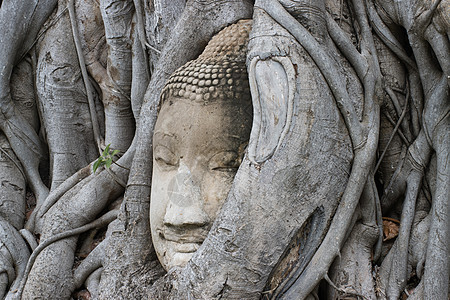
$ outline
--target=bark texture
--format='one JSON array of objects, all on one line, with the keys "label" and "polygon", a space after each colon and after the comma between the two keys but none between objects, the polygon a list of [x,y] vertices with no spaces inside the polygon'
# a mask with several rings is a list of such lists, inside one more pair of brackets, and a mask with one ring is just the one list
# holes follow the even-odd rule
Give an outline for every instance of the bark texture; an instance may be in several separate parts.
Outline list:
[{"label": "bark texture", "polygon": [[[449,144],[450,0],[363,0],[269,0],[96,0],[0,1],[0,261],[0,298],[12,299],[252,299],[400,299],[447,299],[449,295],[450,246],[449,202]],[[164,271],[156,257],[151,238],[149,213],[152,176],[153,134],[160,98],[167,80],[176,69],[199,56],[213,35],[237,21],[252,18],[246,61],[253,106],[253,123],[247,151],[225,202],[208,235],[186,267]]]}]

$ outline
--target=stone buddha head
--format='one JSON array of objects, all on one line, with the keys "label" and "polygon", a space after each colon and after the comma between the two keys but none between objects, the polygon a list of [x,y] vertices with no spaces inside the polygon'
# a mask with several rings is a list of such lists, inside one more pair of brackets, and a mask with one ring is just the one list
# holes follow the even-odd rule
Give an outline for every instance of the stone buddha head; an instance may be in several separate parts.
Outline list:
[{"label": "stone buddha head", "polygon": [[153,136],[153,170],[151,196],[150,217],[152,240],[159,259],[166,271],[175,266],[184,266],[205,239],[216,216],[226,198],[242,159],[249,138],[252,121],[252,108],[245,63],[249,32],[251,28],[251,20],[243,20],[224,29],[212,39],[198,59],[189,62],[173,73],[162,92],[160,109]]}]

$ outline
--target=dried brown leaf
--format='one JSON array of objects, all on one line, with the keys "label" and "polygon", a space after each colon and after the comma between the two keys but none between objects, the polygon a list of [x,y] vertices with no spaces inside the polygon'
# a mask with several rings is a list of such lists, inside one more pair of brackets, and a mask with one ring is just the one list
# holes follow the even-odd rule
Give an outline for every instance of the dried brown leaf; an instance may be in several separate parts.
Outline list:
[{"label": "dried brown leaf", "polygon": [[383,218],[383,233],[384,237],[383,241],[387,241],[393,239],[397,237],[399,230],[399,221],[394,219],[388,218]]}]

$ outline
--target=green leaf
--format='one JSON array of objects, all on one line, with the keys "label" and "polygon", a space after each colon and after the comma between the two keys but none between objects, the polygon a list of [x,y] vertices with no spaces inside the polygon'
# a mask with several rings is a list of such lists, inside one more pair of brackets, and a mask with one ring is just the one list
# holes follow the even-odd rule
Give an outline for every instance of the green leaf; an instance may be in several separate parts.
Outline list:
[{"label": "green leaf", "polygon": [[106,168],[110,168],[110,167],[112,163],[112,158],[108,158],[110,159],[107,159],[105,164],[106,166]]},{"label": "green leaf", "polygon": [[111,144],[108,144],[104,150],[102,154],[102,156],[106,157],[109,153],[109,149]]},{"label": "green leaf", "polygon": [[93,172],[95,173],[99,166],[100,166],[101,162],[100,158],[94,163],[93,168]]},{"label": "green leaf", "polygon": [[112,144],[108,144],[102,153],[102,154],[97,160],[94,164],[93,167],[94,172],[101,166],[105,165],[106,167],[107,168],[111,168],[110,167],[113,162],[113,157],[119,153],[120,153],[120,150],[112,150],[114,151],[110,152],[110,145]]}]

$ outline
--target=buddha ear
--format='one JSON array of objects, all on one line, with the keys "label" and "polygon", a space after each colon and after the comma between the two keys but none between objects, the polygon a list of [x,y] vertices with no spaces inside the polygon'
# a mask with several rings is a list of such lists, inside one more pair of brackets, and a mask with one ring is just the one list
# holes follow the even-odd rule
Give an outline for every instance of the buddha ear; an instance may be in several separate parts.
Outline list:
[{"label": "buddha ear", "polygon": [[250,137],[248,155],[251,162],[256,164],[260,164],[270,158],[280,146],[291,125],[292,119],[294,100],[294,95],[296,87],[295,78],[295,70],[293,65],[289,58],[282,56],[277,56],[262,60],[257,56],[251,60],[249,68],[249,81],[252,98],[254,112],[252,129]]}]

